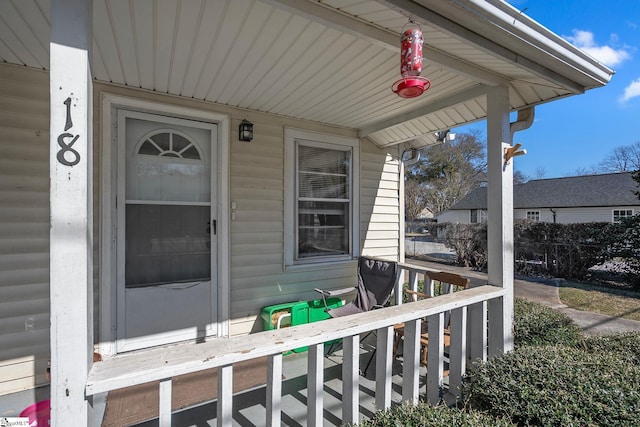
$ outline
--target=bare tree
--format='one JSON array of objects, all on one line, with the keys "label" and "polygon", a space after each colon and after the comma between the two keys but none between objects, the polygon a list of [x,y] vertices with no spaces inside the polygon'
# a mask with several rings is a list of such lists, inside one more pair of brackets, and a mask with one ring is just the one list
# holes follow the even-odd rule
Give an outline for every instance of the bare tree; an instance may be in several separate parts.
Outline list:
[{"label": "bare tree", "polygon": [[603,172],[602,171],[599,167],[590,166],[592,167],[580,167],[573,170],[573,172],[568,173],[564,176],[569,177],[576,176],[595,175]]},{"label": "bare tree", "polygon": [[638,141],[633,144],[628,146],[620,146],[615,148],[612,153],[599,163],[598,168],[601,172],[606,172],[610,173],[635,171],[640,169],[640,141]]},{"label": "bare tree", "polygon": [[546,172],[544,168],[540,166],[536,168],[535,173],[535,179],[541,179],[545,178],[546,174]]},{"label": "bare tree", "polygon": [[405,216],[408,221],[414,221],[417,219],[427,206],[427,201],[425,197],[426,193],[419,182],[416,180],[406,180],[405,185]]},{"label": "bare tree", "polygon": [[454,141],[423,148],[422,160],[410,168],[407,175],[407,182],[415,180],[424,192],[424,199],[427,207],[435,214],[447,209],[473,189],[477,187],[486,180],[486,161],[485,144],[479,131],[472,131],[468,133],[457,134]]},{"label": "bare tree", "polygon": [[513,178],[513,183],[516,184],[521,184],[526,183],[529,179],[525,174],[520,171],[514,171]]}]

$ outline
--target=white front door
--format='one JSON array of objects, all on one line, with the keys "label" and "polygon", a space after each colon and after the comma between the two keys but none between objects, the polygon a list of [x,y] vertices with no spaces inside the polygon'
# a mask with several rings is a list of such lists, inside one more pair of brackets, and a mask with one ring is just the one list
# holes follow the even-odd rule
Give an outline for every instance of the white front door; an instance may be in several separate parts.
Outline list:
[{"label": "white front door", "polygon": [[217,308],[217,256],[216,183],[217,128],[215,124],[118,109],[117,119],[118,147],[118,174],[116,207],[117,217],[117,277],[116,351],[120,352],[185,340],[199,339],[216,334]]}]

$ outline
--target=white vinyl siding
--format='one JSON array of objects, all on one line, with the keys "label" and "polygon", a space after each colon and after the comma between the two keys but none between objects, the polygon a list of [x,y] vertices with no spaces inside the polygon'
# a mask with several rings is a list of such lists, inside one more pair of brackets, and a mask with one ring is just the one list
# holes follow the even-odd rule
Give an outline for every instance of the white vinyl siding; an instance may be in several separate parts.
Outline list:
[{"label": "white vinyl siding", "polygon": [[[352,261],[305,265],[285,269],[284,190],[284,127],[301,128],[301,123],[289,120],[279,120],[269,116],[253,115],[247,119],[254,123],[254,140],[250,143],[234,141],[231,145],[231,198],[235,219],[231,223],[232,264],[231,275],[231,311],[234,315],[231,324],[231,335],[259,331],[263,326],[258,312],[263,306],[292,301],[316,299],[319,295],[312,290],[317,287],[334,288],[355,285],[356,261]],[[360,141],[360,213],[359,217],[360,249],[364,255],[389,257],[397,260],[399,249],[399,213],[397,149],[380,150],[368,141]],[[315,125],[307,130],[323,133],[336,133],[335,127],[329,129]],[[232,129],[236,129],[240,119],[232,124]],[[354,136],[342,130],[341,136]]]},{"label": "white vinyl siding", "polygon": [[612,207],[595,207],[591,208],[569,208],[553,209],[556,213],[556,222],[561,223],[577,223],[600,222],[612,222]]},{"label": "white vinyl siding", "polygon": [[[303,128],[312,132],[332,133],[345,137],[356,137],[353,131],[306,123],[267,114],[252,113],[248,115],[244,112],[200,101],[164,96],[144,91],[96,83],[94,87],[94,105],[100,105],[101,92],[181,107],[205,110],[231,116],[229,154],[229,229],[230,233],[229,300],[225,302],[229,308],[229,335],[238,335],[262,330],[260,311],[264,306],[293,301],[314,299],[319,296],[313,289],[317,287],[340,287],[353,283],[355,276],[355,261],[332,263],[326,266],[308,267],[299,271],[284,271],[284,127]],[[254,123],[254,139],[250,142],[238,141],[238,125],[243,118]],[[101,150],[97,147],[93,154],[99,157]],[[102,138],[96,129],[96,142]],[[101,114],[95,111],[94,117],[97,121]],[[93,200],[100,200],[101,196],[97,193]],[[100,164],[101,160],[97,159],[95,163]],[[94,223],[99,224],[97,217]]]},{"label": "white vinyl siding", "polygon": [[49,357],[49,101],[49,78],[47,73],[27,69],[23,67],[0,65],[0,173],[0,325],[0,395],[32,388],[46,383],[46,370]]},{"label": "white vinyl siding", "polygon": [[[640,205],[636,206],[618,208],[605,206],[601,207],[556,208],[552,209],[546,208],[542,208],[538,210],[526,209],[514,209],[514,220],[519,220],[528,219],[527,212],[539,212],[539,222],[562,223],[566,224],[573,223],[608,222],[613,222],[613,211],[626,211],[630,210],[634,213],[640,211]],[[437,217],[439,222],[468,223],[470,216],[470,210],[460,210],[445,211]]]},{"label": "white vinyl siding", "polygon": [[[606,222],[613,222],[612,214],[613,210],[631,210],[634,212],[638,212],[640,205],[630,207],[618,208],[605,206],[601,207],[564,208],[544,209],[540,209],[540,222],[552,222],[568,224],[573,223]],[[514,219],[527,219],[526,213],[533,209],[516,209],[514,212]]]},{"label": "white vinyl siding", "polygon": [[436,218],[438,223],[445,223],[466,224],[470,223],[470,210],[448,210],[439,214]]},{"label": "white vinyl siding", "polygon": [[362,141],[361,146],[360,171],[360,236],[362,251],[361,255],[393,259],[397,259],[400,250],[399,246],[400,236],[399,161],[398,163],[399,152],[397,147],[379,149],[368,141]]},{"label": "white vinyl siding", "polygon": [[[100,270],[100,244],[102,189],[102,145],[112,141],[102,141],[101,125],[103,92],[189,108],[213,111],[231,116],[230,164],[229,169],[230,241],[229,290],[230,334],[235,335],[258,331],[263,328],[259,314],[262,307],[283,302],[316,299],[315,287],[335,288],[355,284],[356,260],[304,267],[298,270],[284,270],[284,128],[291,127],[355,138],[354,131],[256,113],[251,114],[201,101],[164,96],[141,90],[96,83],[94,87],[94,273],[94,318],[96,343],[100,341],[100,298],[109,299],[109,291],[100,289],[98,277],[110,274]],[[49,138],[49,73],[0,64],[0,144],[5,155],[0,161],[0,323],[0,395],[45,384],[49,347]],[[399,214],[398,148],[380,150],[367,140],[361,140],[359,151],[360,195],[354,203],[359,205],[359,253],[396,259],[399,252]],[[254,123],[254,140],[250,143],[237,141],[237,126],[244,117]]]},{"label": "white vinyl siding", "polygon": [[[296,269],[285,269],[285,213],[284,209],[285,167],[284,149],[285,127],[301,128],[301,123],[257,114],[246,118],[254,123],[254,138],[252,142],[233,141],[231,145],[231,172],[230,183],[232,214],[231,229],[231,314],[231,334],[235,335],[262,330],[262,323],[259,315],[261,307],[285,302],[315,299],[319,295],[312,290],[317,287],[340,287],[352,283],[355,276],[355,261],[302,266]],[[328,129],[315,125],[310,131],[328,133]],[[241,118],[232,122],[232,129],[236,129]],[[352,136],[343,132],[342,136]]]}]

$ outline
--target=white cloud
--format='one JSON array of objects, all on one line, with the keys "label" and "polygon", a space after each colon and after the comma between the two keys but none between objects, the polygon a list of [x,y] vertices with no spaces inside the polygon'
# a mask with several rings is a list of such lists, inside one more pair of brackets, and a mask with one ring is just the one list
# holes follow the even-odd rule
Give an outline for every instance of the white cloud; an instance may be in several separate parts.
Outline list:
[{"label": "white cloud", "polygon": [[625,88],[624,93],[620,98],[620,102],[625,102],[631,99],[636,97],[640,97],[640,78],[637,79],[633,81]]},{"label": "white cloud", "polygon": [[573,30],[573,36],[565,36],[565,38],[575,45],[589,54],[599,61],[609,66],[613,66],[617,65],[625,60],[630,58],[630,53],[623,49],[615,49],[614,47],[605,45],[599,46],[595,43],[593,33],[588,31],[580,30]]}]

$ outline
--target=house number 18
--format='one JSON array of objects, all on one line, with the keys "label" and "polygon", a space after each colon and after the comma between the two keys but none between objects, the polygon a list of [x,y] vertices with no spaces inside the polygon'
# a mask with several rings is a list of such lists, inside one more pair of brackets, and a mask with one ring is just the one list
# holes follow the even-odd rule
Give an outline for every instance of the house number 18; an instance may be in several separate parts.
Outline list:
[{"label": "house number 18", "polygon": [[[57,159],[62,165],[69,166],[73,166],[79,163],[80,159],[80,154],[75,150],[72,147],[78,139],[80,135],[74,135],[71,133],[67,132],[73,125],[71,117],[71,98],[69,97],[63,102],[66,106],[66,121],[64,129],[65,132],[60,134],[57,139],[57,142],[61,149],[57,153]],[[71,138],[70,142],[66,142],[65,139]]]}]

